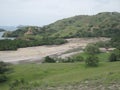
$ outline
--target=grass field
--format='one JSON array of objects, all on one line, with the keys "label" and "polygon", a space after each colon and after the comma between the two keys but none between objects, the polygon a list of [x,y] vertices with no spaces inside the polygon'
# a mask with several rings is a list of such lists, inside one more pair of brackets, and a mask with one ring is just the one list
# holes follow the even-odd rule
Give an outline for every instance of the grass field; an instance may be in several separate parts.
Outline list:
[{"label": "grass field", "polygon": [[[56,86],[72,84],[79,82],[84,82],[86,80],[93,80],[91,81],[97,80],[97,82],[100,82],[105,84],[107,83],[111,83],[115,82],[119,83],[120,81],[120,62],[107,62],[107,60],[101,60],[99,66],[97,67],[86,67],[84,63],[85,62],[75,63],[57,63],[49,64],[51,63],[39,64],[21,64],[10,66],[15,70],[9,76],[9,81],[3,84],[0,84],[0,90],[8,90],[9,86],[9,83],[17,79],[21,79],[21,78],[30,83],[36,84],[38,86]],[[108,54],[100,54],[100,56],[99,56],[101,59],[106,57],[107,59]]]},{"label": "grass field", "polygon": [[[96,56],[98,57],[100,62],[104,62],[108,61],[110,53],[101,53]],[[82,56],[85,60],[89,55],[83,52],[84,53],[79,53],[75,55],[73,55],[73,57],[80,56]]]}]

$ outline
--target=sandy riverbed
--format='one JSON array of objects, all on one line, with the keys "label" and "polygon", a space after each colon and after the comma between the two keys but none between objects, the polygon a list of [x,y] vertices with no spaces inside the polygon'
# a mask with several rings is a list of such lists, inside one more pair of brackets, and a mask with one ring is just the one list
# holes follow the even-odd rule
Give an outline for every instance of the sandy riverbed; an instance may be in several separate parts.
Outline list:
[{"label": "sandy riverbed", "polygon": [[100,41],[105,41],[110,39],[106,38],[100,37],[102,38],[75,38],[67,39],[68,41],[68,43],[60,45],[57,45],[43,46],[30,47],[24,48],[20,48],[16,51],[0,51],[0,61],[9,62],[14,63],[22,61],[28,61],[26,62],[33,61],[40,61],[43,57],[56,54],[60,54],[69,50],[72,49],[80,47],[83,48],[89,43],[92,43]]}]

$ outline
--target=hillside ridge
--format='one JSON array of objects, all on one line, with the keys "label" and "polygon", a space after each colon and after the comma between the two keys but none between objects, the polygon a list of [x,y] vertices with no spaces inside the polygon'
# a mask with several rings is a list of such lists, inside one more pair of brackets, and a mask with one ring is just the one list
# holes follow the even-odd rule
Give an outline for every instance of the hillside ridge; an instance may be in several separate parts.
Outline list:
[{"label": "hillside ridge", "polygon": [[[102,36],[109,37],[116,33],[116,32],[120,31],[120,13],[116,12],[102,12],[95,15],[78,15],[76,16],[63,19],[57,21],[48,25],[42,27],[32,26],[25,26],[21,28],[18,28],[17,30],[10,33],[11,32],[7,32],[2,36],[9,37],[22,37],[27,35],[31,35],[35,36],[37,35],[42,37],[46,36],[51,37],[70,38],[77,37],[97,37]],[[29,29],[30,28],[32,29]]]}]

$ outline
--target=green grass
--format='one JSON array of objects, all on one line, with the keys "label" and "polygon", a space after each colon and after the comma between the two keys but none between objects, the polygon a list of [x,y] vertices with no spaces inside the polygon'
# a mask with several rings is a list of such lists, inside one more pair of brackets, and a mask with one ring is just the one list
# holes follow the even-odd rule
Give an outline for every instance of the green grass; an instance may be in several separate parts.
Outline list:
[{"label": "green grass", "polygon": [[97,55],[99,59],[99,60],[104,62],[105,61],[109,61],[109,59],[110,53],[101,53]]},{"label": "green grass", "polygon": [[[23,79],[28,82],[35,84],[37,83],[38,86],[44,86],[46,85],[51,86],[64,85],[69,84],[73,84],[77,82],[80,82],[86,80],[92,80],[94,82],[99,82],[110,83],[115,81],[116,82],[120,82],[120,67],[120,62],[108,62],[108,60],[110,53],[101,53],[97,55],[99,58],[100,63],[98,67],[86,67],[84,62],[76,63],[54,63],[36,64],[22,64],[14,65],[10,66],[14,69],[14,72],[9,75],[9,81],[5,83],[1,84],[0,85],[0,90],[8,90],[9,86],[10,83],[14,80],[19,79]],[[84,53],[80,53],[73,56],[73,57],[77,57],[75,56],[79,55],[85,58],[88,57],[88,54]]]},{"label": "green grass", "polygon": [[73,57],[82,56],[85,60],[88,56],[88,54],[87,54],[83,52],[84,53],[80,53],[73,55]]},{"label": "green grass", "polygon": [[66,84],[79,82],[83,81],[87,79],[93,79],[100,78],[99,79],[109,83],[113,81],[120,81],[120,62],[100,62],[100,65],[97,67],[85,67],[84,63],[82,62],[80,63],[59,63],[49,64],[51,63],[45,64],[25,64],[13,65],[12,67],[14,68],[14,72],[9,75],[9,81],[3,84],[0,84],[0,90],[8,90],[8,86],[10,82],[16,79],[20,79],[22,78],[26,81],[33,83],[36,83],[36,81],[38,85],[42,86],[46,85],[51,86],[64,85]]},{"label": "green grass", "polygon": [[[100,62],[103,62],[108,61],[110,53],[99,53],[101,54],[97,54],[97,58],[98,57]],[[89,55],[83,52],[84,53],[80,53],[73,55],[73,58],[77,56],[82,56],[85,60]]]}]

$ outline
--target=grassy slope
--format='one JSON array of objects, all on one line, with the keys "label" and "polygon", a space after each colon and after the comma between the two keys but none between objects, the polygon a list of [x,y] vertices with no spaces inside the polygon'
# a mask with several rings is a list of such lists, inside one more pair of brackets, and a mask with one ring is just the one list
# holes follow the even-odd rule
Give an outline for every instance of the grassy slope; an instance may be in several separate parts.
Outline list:
[{"label": "grassy slope", "polygon": [[[110,53],[101,53],[97,55],[99,59],[100,62],[103,62],[108,61]],[[73,57],[80,56],[81,56],[85,59],[87,59],[85,58],[89,56],[85,53],[79,53],[75,55],[73,55]]]},{"label": "grassy slope", "polygon": [[[87,79],[98,79],[98,82],[100,79],[100,82],[110,83],[116,81],[114,82],[119,82],[120,80],[120,62],[105,62],[101,61],[99,67],[90,67],[92,68],[85,67],[84,63],[83,62],[79,63],[64,63],[46,64],[23,64],[11,66],[15,69],[14,73],[10,74],[9,77],[10,78],[9,82],[8,82],[4,84],[0,84],[0,90],[7,90],[8,86],[8,83],[15,79],[18,79],[23,78],[27,81],[34,83],[38,83],[40,85],[44,85],[42,86],[49,85],[49,86],[64,85],[69,83],[73,84],[72,83],[83,81]],[[101,57],[104,57],[106,55],[101,55]]]}]

